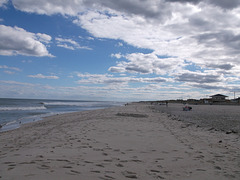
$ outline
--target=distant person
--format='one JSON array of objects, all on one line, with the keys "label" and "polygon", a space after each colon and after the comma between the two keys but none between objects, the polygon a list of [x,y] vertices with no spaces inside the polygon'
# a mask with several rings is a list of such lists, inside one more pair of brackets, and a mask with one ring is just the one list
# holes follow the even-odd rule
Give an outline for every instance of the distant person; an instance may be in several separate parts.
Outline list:
[{"label": "distant person", "polygon": [[168,107],[168,101],[166,101],[166,107]]}]

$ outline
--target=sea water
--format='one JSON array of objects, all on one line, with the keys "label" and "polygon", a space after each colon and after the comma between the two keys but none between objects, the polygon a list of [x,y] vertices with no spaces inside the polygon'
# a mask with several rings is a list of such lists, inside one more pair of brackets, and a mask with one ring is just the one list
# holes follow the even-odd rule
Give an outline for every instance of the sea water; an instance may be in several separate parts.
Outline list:
[{"label": "sea water", "polygon": [[120,106],[124,104],[123,102],[100,101],[84,101],[62,100],[58,100],[36,99],[20,99],[0,98],[0,132],[9,130],[14,129],[19,127],[23,124],[40,120],[44,117],[53,115],[58,114],[88,110],[100,109],[115,106]]}]

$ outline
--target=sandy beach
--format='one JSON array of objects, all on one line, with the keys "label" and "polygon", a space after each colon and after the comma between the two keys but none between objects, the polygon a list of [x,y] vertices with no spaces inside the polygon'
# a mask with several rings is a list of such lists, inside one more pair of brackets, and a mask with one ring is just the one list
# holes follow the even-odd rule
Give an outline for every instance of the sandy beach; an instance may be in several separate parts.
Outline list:
[{"label": "sandy beach", "polygon": [[233,133],[227,134],[224,131],[208,130],[195,125],[190,125],[167,113],[149,104],[139,103],[132,103],[130,105],[105,109],[52,116],[37,122],[23,125],[21,128],[6,132],[0,133],[0,179],[8,180],[41,180],[45,179],[58,180],[97,180],[101,179],[108,180],[138,179],[143,180],[157,179],[180,180],[217,180],[240,179],[240,148],[239,133]]},{"label": "sandy beach", "polygon": [[[155,105],[154,107],[155,109],[160,111],[161,112],[168,113],[173,118],[180,120],[188,124],[194,124],[200,127],[209,129],[213,129],[217,131],[223,131],[227,133],[233,133],[240,134],[240,106],[234,105],[195,105],[189,104],[191,105],[186,105],[175,103],[171,103],[167,106],[163,105]],[[183,106],[188,106],[192,107],[192,111],[183,111]]]}]

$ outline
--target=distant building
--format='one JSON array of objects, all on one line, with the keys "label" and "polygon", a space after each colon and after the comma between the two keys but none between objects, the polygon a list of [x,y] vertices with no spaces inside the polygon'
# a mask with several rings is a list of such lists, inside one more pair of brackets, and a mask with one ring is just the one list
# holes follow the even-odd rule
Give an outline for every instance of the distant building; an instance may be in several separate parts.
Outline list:
[{"label": "distant building", "polygon": [[195,99],[187,99],[187,103],[190,104],[199,104],[201,102],[199,100]]},{"label": "distant building", "polygon": [[204,98],[199,100],[201,104],[212,104],[212,98]]},{"label": "distant building", "polygon": [[232,101],[231,102],[238,104],[240,104],[240,97],[239,97],[235,99],[230,100]]},{"label": "distant building", "polygon": [[210,96],[212,99],[213,104],[215,102],[225,102],[226,101],[226,97],[229,97],[221,94],[218,94]]}]

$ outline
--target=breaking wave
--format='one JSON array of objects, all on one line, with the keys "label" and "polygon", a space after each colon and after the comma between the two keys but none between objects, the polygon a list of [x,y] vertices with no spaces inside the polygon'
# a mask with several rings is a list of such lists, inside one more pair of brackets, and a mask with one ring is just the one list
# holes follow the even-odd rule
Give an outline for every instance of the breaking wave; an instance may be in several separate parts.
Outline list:
[{"label": "breaking wave", "polygon": [[41,104],[43,104],[45,106],[74,106],[87,107],[98,106],[96,107],[100,106],[104,106],[102,107],[110,105],[112,103],[106,102],[64,102],[56,101],[54,102],[41,102]]},{"label": "breaking wave", "polygon": [[48,109],[44,106],[40,106],[32,107],[16,106],[12,107],[14,106],[9,107],[7,106],[5,107],[0,107],[0,111],[24,111],[39,110],[43,110]]}]

